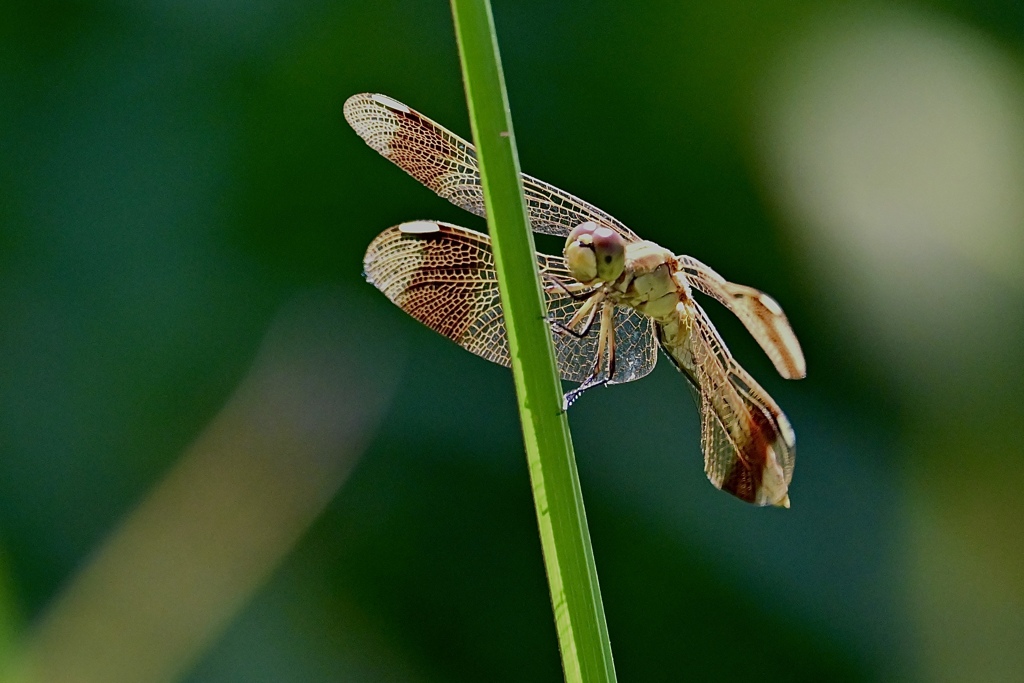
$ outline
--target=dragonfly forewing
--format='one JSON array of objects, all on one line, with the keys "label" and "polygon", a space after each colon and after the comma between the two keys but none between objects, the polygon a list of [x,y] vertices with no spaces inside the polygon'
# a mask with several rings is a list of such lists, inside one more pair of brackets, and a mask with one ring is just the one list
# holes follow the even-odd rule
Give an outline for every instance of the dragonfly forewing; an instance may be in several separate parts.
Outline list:
[{"label": "dragonfly forewing", "polygon": [[[364,260],[364,273],[367,279],[397,305],[415,318],[478,356],[507,367],[510,363],[508,339],[500,303],[497,279],[489,237],[484,234],[442,222],[417,221],[393,227],[378,235],[368,247]],[[608,383],[624,383],[643,377],[653,369],[657,359],[657,344],[652,320],[626,307],[618,307],[615,314],[616,356],[615,374]],[[597,353],[597,334],[580,337],[567,334],[552,334],[562,379],[581,383],[592,377]],[[545,289],[549,314],[553,320],[566,324],[582,303],[564,289],[551,285]],[[570,284],[572,280],[562,258],[537,253],[538,265],[543,282]]]},{"label": "dragonfly forewing", "polygon": [[[345,118],[358,135],[372,148],[440,196],[461,208],[481,216],[485,215],[483,192],[475,150],[472,144],[417,111],[385,95],[364,93],[351,96],[344,105]],[[527,209],[532,228],[535,232],[565,236],[578,225],[590,221],[611,228],[631,242],[639,239],[628,227],[599,208],[563,190],[528,175],[522,174]]]}]

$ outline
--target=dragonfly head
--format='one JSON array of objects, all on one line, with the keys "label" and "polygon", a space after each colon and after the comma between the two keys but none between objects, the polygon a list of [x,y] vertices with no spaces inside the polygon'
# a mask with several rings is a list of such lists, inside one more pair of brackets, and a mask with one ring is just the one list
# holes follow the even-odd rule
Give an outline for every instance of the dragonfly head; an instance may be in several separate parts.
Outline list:
[{"label": "dragonfly head", "polygon": [[577,226],[568,235],[563,253],[568,267],[574,278],[585,285],[594,282],[614,282],[622,274],[625,260],[625,239],[613,230],[588,221]]}]

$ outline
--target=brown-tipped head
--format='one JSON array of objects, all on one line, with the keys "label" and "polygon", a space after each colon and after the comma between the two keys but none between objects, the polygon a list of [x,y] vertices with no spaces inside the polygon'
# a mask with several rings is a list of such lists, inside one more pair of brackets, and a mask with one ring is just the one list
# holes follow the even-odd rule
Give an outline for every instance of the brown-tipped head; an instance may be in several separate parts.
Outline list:
[{"label": "brown-tipped head", "polygon": [[625,260],[625,241],[622,236],[613,230],[588,221],[577,226],[568,235],[563,253],[568,267],[574,278],[580,282],[587,284],[594,282],[614,282],[622,273]]}]

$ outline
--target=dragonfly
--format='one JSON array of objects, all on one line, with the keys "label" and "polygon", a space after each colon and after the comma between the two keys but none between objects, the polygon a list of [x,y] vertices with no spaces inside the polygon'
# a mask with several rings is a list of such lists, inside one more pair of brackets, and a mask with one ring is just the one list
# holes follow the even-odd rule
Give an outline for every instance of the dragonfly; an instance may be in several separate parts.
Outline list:
[{"label": "dragonfly", "polygon": [[[787,507],[795,457],[795,434],[786,416],[763,388],[737,363],[692,292],[696,291],[717,301],[738,317],[784,379],[804,378],[807,368],[799,342],[778,302],[758,289],[730,282],[694,257],[679,255],[641,238],[620,221],[590,203],[524,173],[522,181],[531,230],[567,238],[562,256],[536,253],[560,375],[579,386],[565,394],[565,408],[591,387],[635,381],[653,371],[660,349],[688,381],[698,408],[705,473],[714,486],[754,505]],[[364,277],[401,309],[474,354],[508,367],[510,355],[491,245],[488,235],[441,221],[418,220],[388,228],[370,243],[364,257]],[[485,217],[484,195],[474,145],[404,104],[385,95],[366,93],[351,96],[344,105],[344,116],[356,133],[372,148],[441,197],[474,214]]]}]

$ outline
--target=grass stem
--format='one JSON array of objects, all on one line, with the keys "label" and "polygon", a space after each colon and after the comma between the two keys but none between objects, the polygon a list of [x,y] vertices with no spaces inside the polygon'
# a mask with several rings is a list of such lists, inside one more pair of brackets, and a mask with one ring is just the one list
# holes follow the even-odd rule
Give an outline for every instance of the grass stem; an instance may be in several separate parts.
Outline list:
[{"label": "grass stem", "polygon": [[565,679],[572,682],[615,681],[615,673],[604,612],[567,419],[561,409],[562,391],[534,255],[534,242],[526,212],[515,141],[489,0],[451,0],[474,140],[477,150],[507,332],[523,433]]}]

